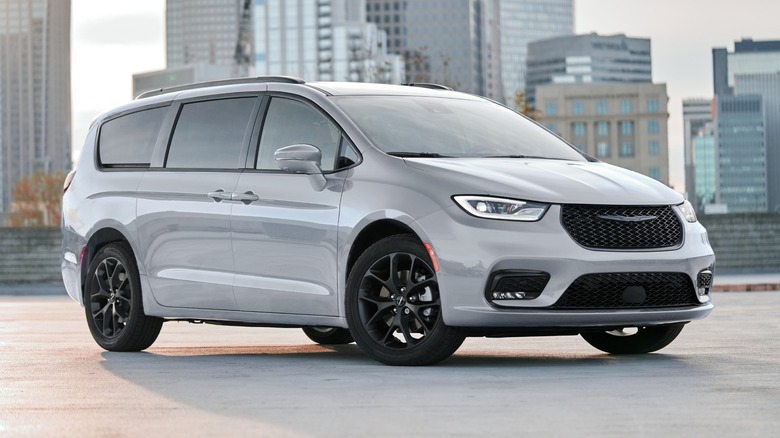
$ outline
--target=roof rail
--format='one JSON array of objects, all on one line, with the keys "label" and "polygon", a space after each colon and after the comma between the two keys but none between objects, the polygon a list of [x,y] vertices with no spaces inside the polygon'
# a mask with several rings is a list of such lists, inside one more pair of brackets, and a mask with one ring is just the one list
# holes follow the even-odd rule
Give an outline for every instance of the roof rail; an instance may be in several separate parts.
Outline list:
[{"label": "roof rail", "polygon": [[208,81],[182,85],[156,89],[144,92],[136,97],[136,100],[154,96],[166,93],[217,86],[226,85],[264,83],[268,83],[272,82],[276,83],[305,84],[304,80],[296,77],[288,76],[258,76],[254,77]]},{"label": "roof rail", "polygon": [[400,85],[407,86],[409,86],[425,88],[441,90],[454,91],[451,87],[443,85],[432,83],[404,83]]}]

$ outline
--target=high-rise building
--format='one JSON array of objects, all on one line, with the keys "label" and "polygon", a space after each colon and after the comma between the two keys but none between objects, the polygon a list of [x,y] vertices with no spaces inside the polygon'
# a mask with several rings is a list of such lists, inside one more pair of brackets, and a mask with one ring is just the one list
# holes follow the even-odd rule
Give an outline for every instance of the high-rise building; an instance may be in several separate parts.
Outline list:
[{"label": "high-rise building", "polygon": [[525,90],[528,102],[535,104],[535,88],[543,84],[606,83],[652,83],[651,43],[649,39],[628,37],[622,34],[607,36],[594,34],[588,34],[556,37],[529,43],[528,48]]},{"label": "high-rise building", "polygon": [[694,169],[695,173],[694,179],[695,185],[692,192],[688,193],[689,201],[693,203],[697,210],[707,212],[708,210],[707,206],[715,204],[717,189],[716,169],[717,165],[715,145],[715,128],[713,123],[709,122],[699,128],[696,134],[692,139],[693,144],[692,148],[695,154],[693,158],[696,165]]},{"label": "high-rise building", "polygon": [[717,103],[715,116],[717,125],[716,146],[718,152],[717,181],[717,200],[727,206],[728,212],[743,211],[780,211],[780,72],[780,41],[755,41],[750,38],[735,42],[733,52],[723,48],[713,48],[713,82]]},{"label": "high-rise building", "polygon": [[388,54],[386,33],[378,28],[375,24],[366,22],[366,9],[365,0],[268,0],[255,3],[254,24],[255,42],[255,70],[257,74],[298,76],[306,80],[324,80],[374,82],[401,82],[403,78],[403,62],[401,56]]},{"label": "high-rise building", "polygon": [[501,79],[505,102],[512,104],[516,92],[521,91],[525,92],[526,84],[526,62],[530,42],[558,36],[570,35],[574,34],[574,0],[498,0],[499,18]]},{"label": "high-rise building", "polygon": [[771,73],[749,74],[736,74],[733,88],[736,96],[750,95],[761,95],[765,119],[764,134],[766,144],[767,188],[767,211],[780,212],[780,70]]},{"label": "high-rise building", "polygon": [[685,188],[688,199],[697,210],[704,204],[697,198],[700,185],[697,179],[699,163],[697,162],[698,152],[695,148],[695,142],[699,137],[702,131],[708,123],[712,123],[714,119],[713,114],[713,103],[712,99],[693,98],[683,100],[684,144],[684,154]]},{"label": "high-rise building", "polygon": [[734,52],[730,52],[725,48],[716,48],[712,49],[713,57],[713,82],[715,95],[734,95],[735,76],[741,74],[772,73],[780,71],[780,40],[756,41],[749,39],[734,42]]},{"label": "high-rise building", "polygon": [[166,0],[166,41],[167,67],[179,67],[184,65],[199,64],[231,65],[235,62],[236,47],[238,43],[241,16],[244,0],[214,0],[194,2],[190,0]]},{"label": "high-rise building", "polygon": [[584,152],[600,160],[644,174],[669,185],[667,110],[668,97],[665,84],[640,83],[632,84],[609,84],[554,84],[542,85],[537,88],[537,107],[541,109],[539,122]]},{"label": "high-rise building", "polygon": [[767,155],[765,135],[765,120],[761,95],[744,95],[738,96],[720,95],[715,97],[717,102],[717,117],[716,148],[718,156],[716,203],[727,205],[728,212],[758,212],[767,211],[768,204]]},{"label": "high-rise building", "polygon": [[406,82],[432,82],[450,86],[458,90],[490,97],[499,100],[503,100],[500,66],[499,12],[497,0],[420,0],[408,1],[386,0],[366,0],[367,19],[386,32],[389,51],[404,56],[405,62]]},{"label": "high-rise building", "polygon": [[14,186],[20,178],[41,171],[45,172],[68,171],[71,167],[71,132],[70,59],[70,0],[0,0],[0,216],[10,211]]}]

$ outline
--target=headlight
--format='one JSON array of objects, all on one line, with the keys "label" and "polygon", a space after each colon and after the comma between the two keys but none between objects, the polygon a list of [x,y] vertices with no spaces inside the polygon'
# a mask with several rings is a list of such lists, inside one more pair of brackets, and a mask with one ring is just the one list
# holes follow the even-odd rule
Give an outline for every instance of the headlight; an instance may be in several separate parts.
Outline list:
[{"label": "headlight", "polygon": [[546,204],[511,199],[482,196],[477,196],[459,195],[452,198],[468,213],[477,217],[491,219],[522,221],[537,221],[541,219],[550,205]]},{"label": "headlight", "polygon": [[697,220],[696,214],[691,203],[686,200],[681,204],[677,206],[680,211],[687,222],[691,223],[695,223]]}]

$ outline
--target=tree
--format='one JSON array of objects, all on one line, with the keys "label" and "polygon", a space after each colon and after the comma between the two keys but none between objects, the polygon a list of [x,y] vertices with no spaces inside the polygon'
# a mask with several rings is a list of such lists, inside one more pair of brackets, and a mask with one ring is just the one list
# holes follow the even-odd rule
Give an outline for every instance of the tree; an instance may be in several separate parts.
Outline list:
[{"label": "tree", "polygon": [[515,105],[516,111],[536,121],[539,115],[540,115],[538,111],[531,106],[526,100],[526,96],[524,92],[520,90],[517,90],[514,95],[513,101]]},{"label": "tree", "polygon": [[61,172],[53,173],[38,172],[32,175],[19,179],[14,187],[13,196],[14,200],[11,205],[11,210],[8,214],[8,224],[12,227],[40,227],[59,226],[61,219],[61,210],[62,188],[65,177]]}]

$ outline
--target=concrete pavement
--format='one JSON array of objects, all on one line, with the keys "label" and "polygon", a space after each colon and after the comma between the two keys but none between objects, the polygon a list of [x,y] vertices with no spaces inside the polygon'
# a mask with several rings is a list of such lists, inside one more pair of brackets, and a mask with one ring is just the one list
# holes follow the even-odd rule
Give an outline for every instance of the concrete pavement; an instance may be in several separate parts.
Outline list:
[{"label": "concrete pavement", "polygon": [[657,354],[630,357],[606,356],[576,337],[495,339],[470,338],[452,358],[437,366],[418,368],[387,367],[369,360],[353,345],[330,349],[314,345],[297,329],[243,328],[167,323],[155,345],[145,353],[110,353],[102,350],[90,339],[81,308],[66,297],[0,297],[0,436],[290,436],[295,437],[500,436],[756,436],[775,436],[780,428],[780,378],[780,292],[715,294],[716,310],[707,319],[689,324],[675,342]]}]

